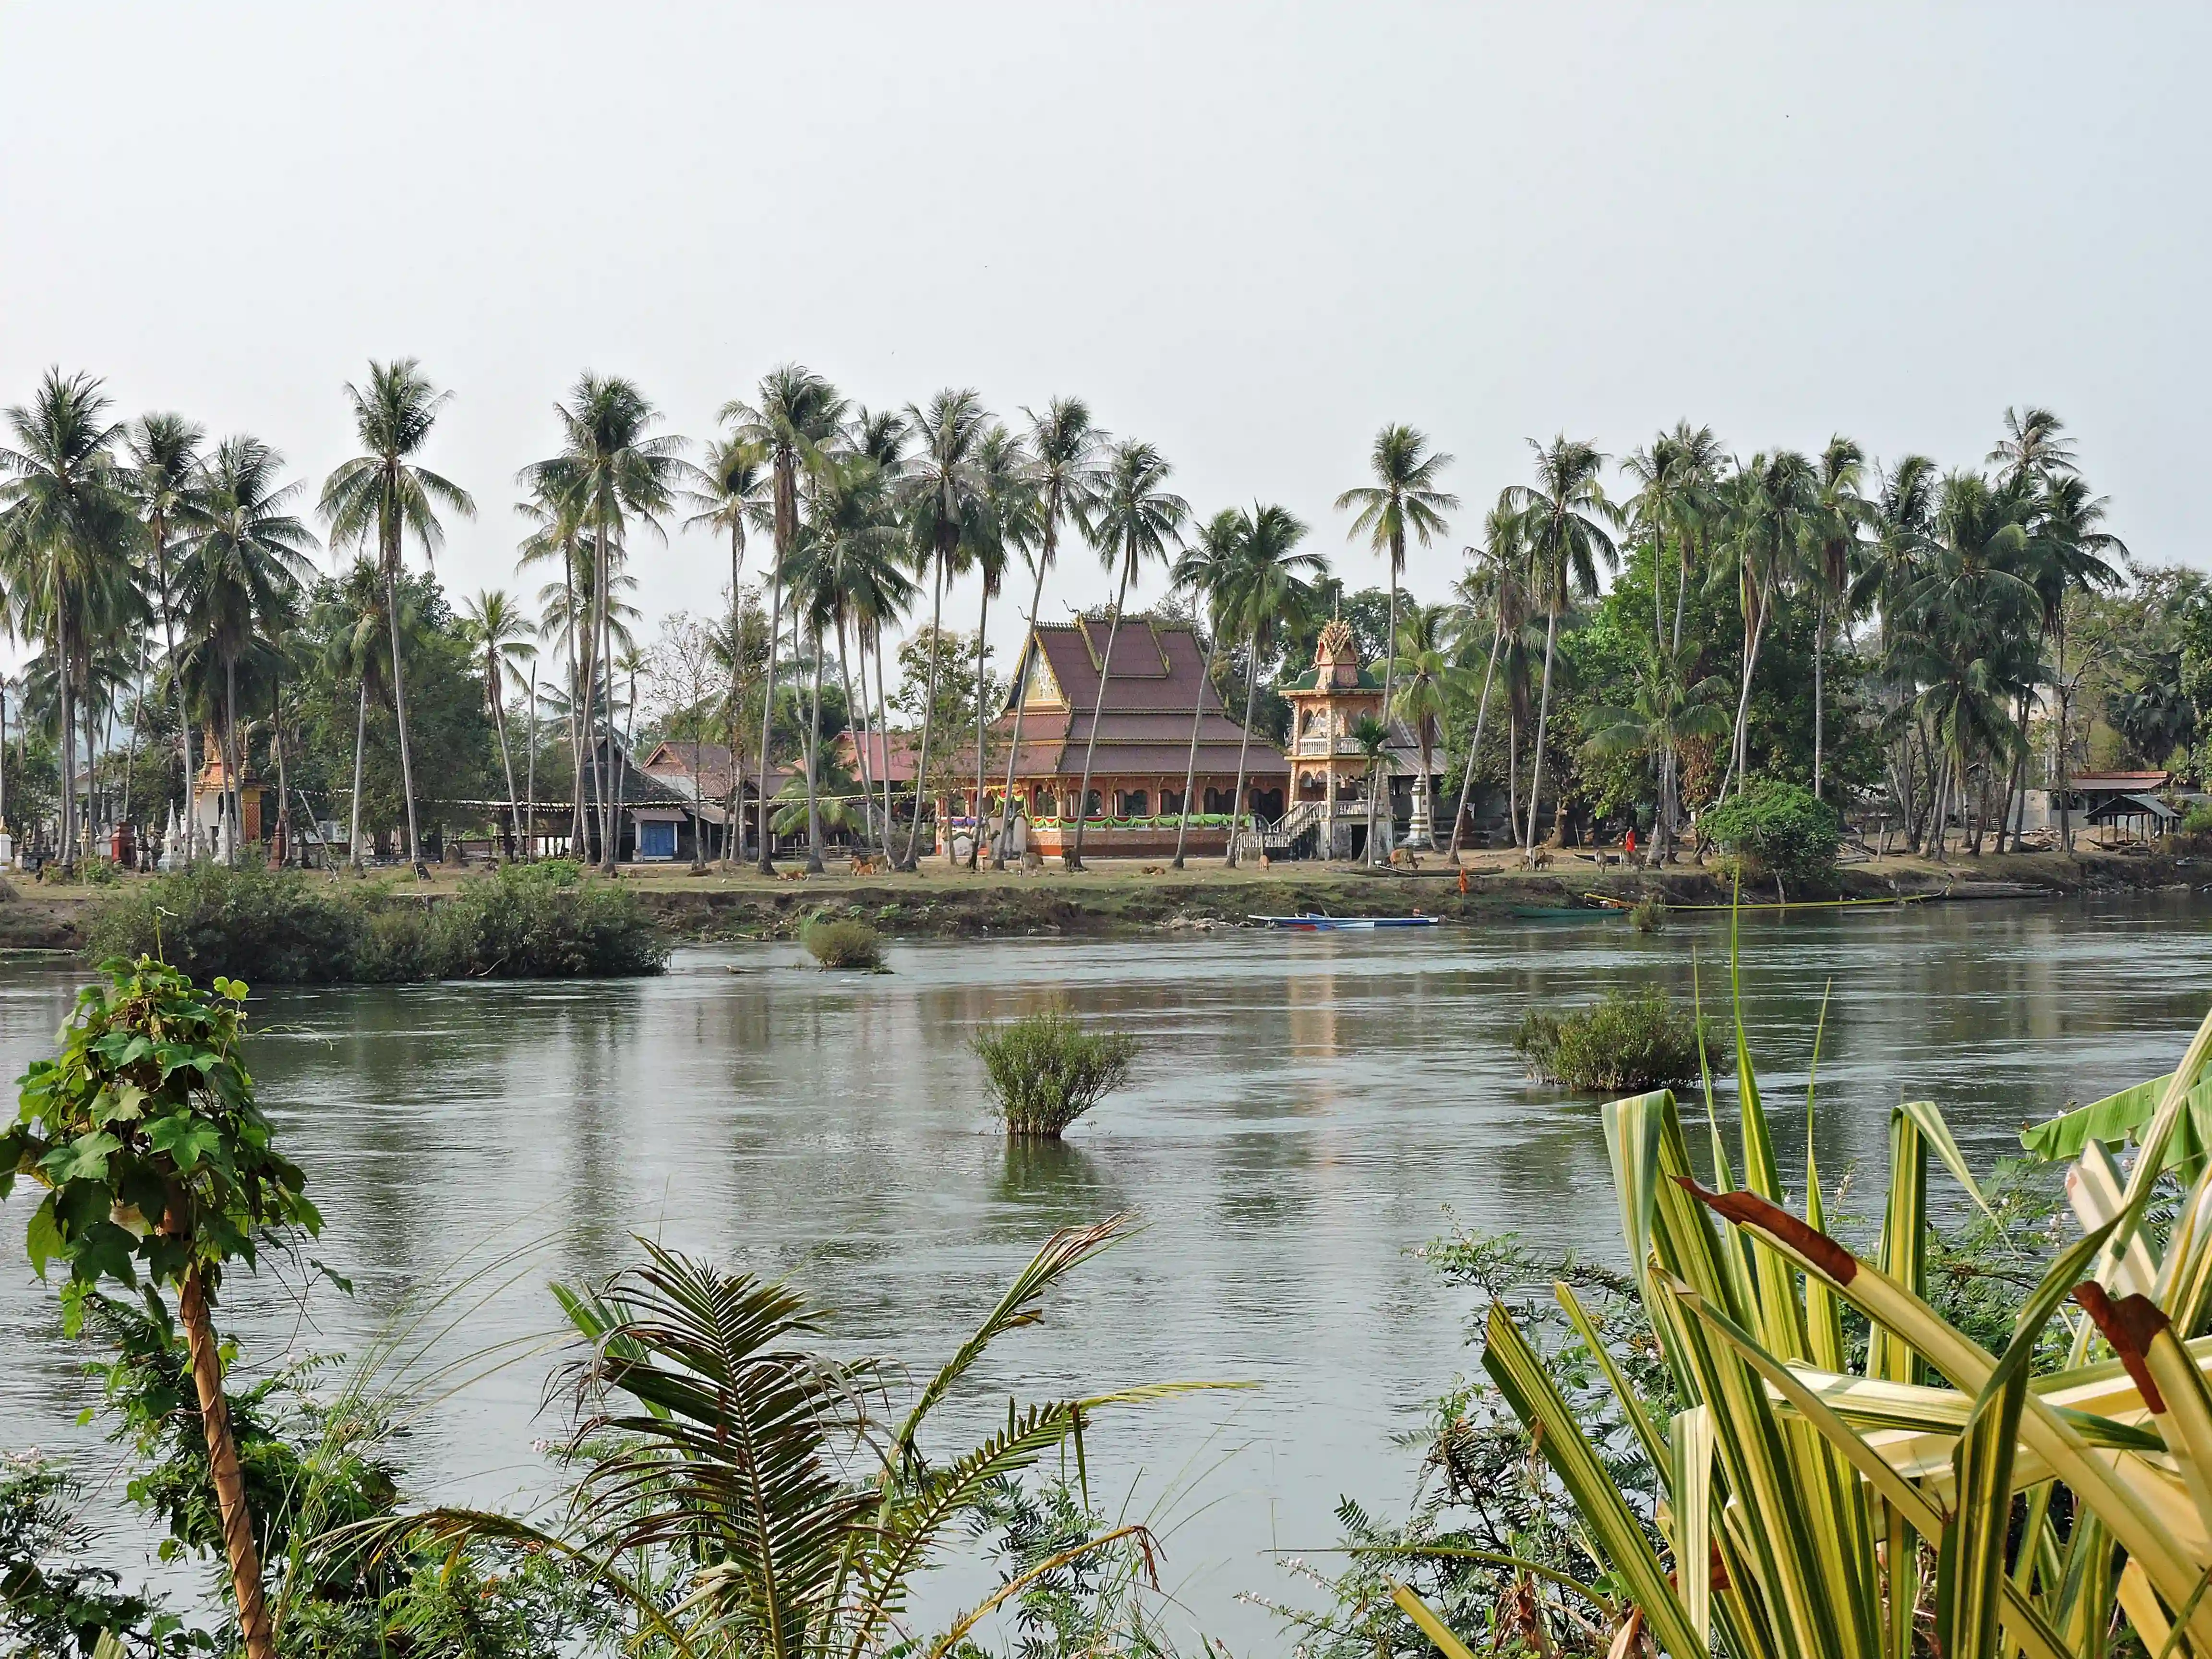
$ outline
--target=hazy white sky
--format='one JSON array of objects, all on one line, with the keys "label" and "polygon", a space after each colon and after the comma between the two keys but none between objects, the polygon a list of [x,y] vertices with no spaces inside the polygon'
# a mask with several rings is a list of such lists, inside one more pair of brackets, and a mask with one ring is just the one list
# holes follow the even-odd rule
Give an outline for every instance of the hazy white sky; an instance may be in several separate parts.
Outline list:
[{"label": "hazy white sky", "polygon": [[[1618,455],[1680,416],[1710,423],[1738,452],[1852,433],[1874,453],[1978,461],[2008,403],[2058,409],[2139,556],[2203,561],[2208,125],[2204,9],[2027,7],[925,6],[155,4],[0,6],[0,401],[20,401],[48,363],[104,374],[125,412],[165,406],[273,441],[312,483],[350,450],[339,388],[374,356],[412,355],[456,395],[429,459],[478,496],[440,566],[453,588],[513,583],[514,471],[556,445],[551,405],[583,368],[633,376],[687,435],[777,361],[800,360],[873,406],[971,384],[1000,412],[1079,392],[1110,428],[1158,443],[1195,508],[1282,501],[1358,582],[1378,569],[1330,507],[1383,421],[1413,422],[1457,457],[1449,479],[1467,501],[1447,544],[1413,558],[1410,586],[1438,597],[1497,489],[1526,473],[1526,439],[1569,430]],[[647,616],[714,602],[726,550],[683,534],[638,559]],[[1106,588],[1079,549],[1047,598],[1048,616]]]}]

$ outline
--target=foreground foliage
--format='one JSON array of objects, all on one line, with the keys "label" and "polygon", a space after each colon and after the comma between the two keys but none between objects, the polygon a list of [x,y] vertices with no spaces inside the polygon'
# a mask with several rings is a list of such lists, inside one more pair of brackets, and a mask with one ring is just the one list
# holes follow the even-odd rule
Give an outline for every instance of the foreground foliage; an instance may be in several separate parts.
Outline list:
[{"label": "foreground foliage", "polygon": [[1062,1011],[1049,1010],[979,1031],[971,1044],[985,1067],[988,1086],[1009,1134],[1055,1138],[1129,1079],[1139,1046],[1136,1037],[1127,1033],[1090,1031],[1078,1017]]},{"label": "foreground foliage", "polygon": [[1533,1079],[1578,1091],[1643,1091],[1698,1077],[1701,1047],[1711,1047],[1711,1022],[1675,1006],[1665,992],[1655,987],[1637,993],[1609,992],[1594,1006],[1558,1014],[1540,1008],[1528,1011],[1516,1031],[1513,1044]]},{"label": "foreground foliage", "polygon": [[1008,1481],[1048,1453],[1072,1446],[1080,1484],[1085,1428],[1100,1409],[1174,1392],[1166,1384],[1024,1406],[1010,1400],[1004,1427],[955,1456],[931,1455],[921,1437],[935,1412],[999,1336],[1038,1321],[1045,1291],[1121,1235],[1117,1219],[1055,1234],[902,1413],[890,1409],[896,1367],[884,1359],[835,1358],[823,1348],[823,1311],[792,1287],[642,1243],[642,1263],[599,1286],[557,1292],[583,1344],[568,1374],[576,1414],[566,1452],[583,1467],[562,1522],[545,1527],[495,1512],[447,1508],[394,1517],[355,1532],[373,1560],[391,1548],[515,1543],[574,1564],[626,1615],[629,1644],[696,1659],[709,1656],[951,1653],[988,1611],[1054,1584],[1094,1604],[1102,1587],[1071,1585],[1066,1570],[1099,1552],[1123,1551],[1123,1567],[1150,1577],[1153,1543],[1143,1526],[1069,1526],[1056,1548],[1020,1551],[1025,1564],[924,1649],[906,1626],[913,1583],[962,1527],[1008,1521]]},{"label": "foreground foliage", "polygon": [[576,866],[561,861],[510,866],[465,883],[454,896],[434,904],[375,885],[355,888],[313,873],[270,869],[251,860],[235,870],[209,861],[132,889],[104,904],[88,929],[95,955],[160,955],[195,979],[234,973],[265,984],[421,981],[445,978],[568,978],[655,974],[665,969],[668,949],[665,938],[635,894],[616,884],[582,881]]},{"label": "foreground foliage", "polygon": [[[1759,1089],[1737,1029],[1741,1136],[1731,1150],[1708,1111],[1705,1187],[1671,1092],[1650,1092],[1608,1104],[1604,1120],[1644,1342],[1663,1358],[1663,1387],[1619,1366],[1571,1285],[1554,1287],[1559,1307],[1585,1340],[1650,1480],[1622,1477],[1620,1449],[1577,1395],[1589,1370],[1547,1358],[1540,1337],[1502,1301],[1486,1317],[1484,1364],[1579,1515],[1599,1570],[1563,1585],[1619,1652],[1645,1638],[1674,1659],[1794,1654],[1908,1659],[1929,1639],[1947,1659],[2103,1659],[2118,1624],[2152,1655],[2201,1651],[2212,1635],[2212,1404],[2201,1351],[2183,1340],[2203,1327],[2212,1293],[2212,1167],[2184,1132],[2212,1048],[2209,1017],[2175,1073],[2085,1109],[2052,1138],[2078,1145],[2067,1198],[2084,1229],[2029,1285],[1993,1350],[1930,1303],[1927,1178],[1931,1153],[1987,1206],[1939,1113],[1926,1102],[1899,1106],[1890,1119],[1890,1178],[1873,1260],[1856,1255],[1828,1235],[1819,1173],[1808,1147],[1803,1218],[1790,1213]],[[1433,1610],[1401,1586],[1398,1601],[1447,1653],[1462,1649]],[[2141,1151],[2124,1174],[2098,1133],[2135,1133]],[[2190,1182],[2175,1208],[2160,1196],[2167,1169]]]},{"label": "foreground foliage", "polygon": [[160,1291],[173,1293],[201,1425],[216,1511],[215,1528],[227,1559],[244,1643],[251,1659],[272,1659],[275,1639],[261,1581],[261,1551],[229,1416],[213,1311],[228,1263],[255,1264],[264,1236],[313,1236],[320,1218],[304,1194],[305,1176],[277,1152],[238,1051],[246,986],[218,978],[210,996],[170,967],[143,958],[107,964],[106,982],[85,988],[63,1030],[60,1055],[33,1062],[23,1079],[17,1121],[0,1138],[0,1198],[24,1175],[47,1190],[27,1225],[27,1254],[41,1278],[56,1261],[70,1269],[64,1300],[72,1325],[82,1321],[85,1301],[106,1281],[143,1292],[149,1316],[166,1332],[171,1316]]}]

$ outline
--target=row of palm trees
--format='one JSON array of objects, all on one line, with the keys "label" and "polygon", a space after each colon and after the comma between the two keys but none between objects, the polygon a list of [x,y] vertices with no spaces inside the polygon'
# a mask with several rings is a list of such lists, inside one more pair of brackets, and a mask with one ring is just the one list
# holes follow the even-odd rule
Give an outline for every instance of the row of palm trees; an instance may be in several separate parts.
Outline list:
[{"label": "row of palm trees", "polygon": [[[1399,607],[1407,551],[1443,538],[1460,502],[1440,485],[1451,460],[1411,426],[1384,426],[1370,448],[1369,479],[1337,499],[1389,577],[1382,701],[1428,755],[1481,665],[1451,849],[1455,858],[1497,685],[1507,692],[1507,803],[1522,848],[1533,856],[1546,781],[1561,630],[1630,548],[1650,565],[1650,643],[1630,699],[1581,720],[1590,750],[1647,754],[1656,785],[1656,850],[1666,857],[1683,825],[1683,745],[1729,738],[1717,799],[1748,779],[1753,684],[1780,605],[1809,606],[1814,620],[1812,791],[1828,793],[1827,661],[1872,619],[1875,690],[1893,791],[1906,821],[1942,830],[1974,781],[2002,774],[2008,804],[2021,789],[2037,688],[2054,686],[2062,754],[2067,717],[2065,598],[2112,581],[2117,544],[2054,415],[2010,410],[1987,477],[1911,456],[1880,470],[1840,435],[1816,457],[1782,449],[1731,459],[1707,428],[1680,423],[1621,463],[1632,492],[1617,504],[1603,487],[1607,457],[1581,439],[1535,444],[1533,479],[1500,492],[1449,607]],[[951,734],[936,720],[947,588],[976,576],[974,802],[988,799],[984,648],[992,607],[1018,560],[1034,623],[1069,537],[1087,544],[1115,580],[1079,799],[1088,803],[1097,728],[1131,591],[1160,566],[1208,626],[1208,683],[1229,652],[1242,652],[1248,734],[1262,673],[1286,637],[1310,623],[1330,584],[1295,514],[1263,502],[1196,520],[1154,446],[1105,432],[1080,398],[1059,398],[1010,425],[959,388],[896,411],[867,410],[802,366],[782,365],[721,411],[722,431],[696,462],[633,381],[586,373],[556,408],[561,447],[520,473],[523,564],[551,563],[538,631],[562,659],[571,775],[572,842],[613,862],[622,807],[617,676],[636,673],[631,555],[675,515],[729,539],[730,613],[717,641],[732,765],[728,857],[739,855],[740,760],[754,768],[759,866],[772,871],[768,777],[781,671],[798,676],[809,868],[822,864],[822,688],[832,651],[858,743],[865,832],[908,869],[918,861],[921,812],[896,837],[889,778],[872,775],[890,725],[882,639],[930,596],[917,776]],[[0,624],[36,647],[32,683],[47,687],[66,779],[122,687],[158,677],[174,700],[189,797],[196,713],[220,735],[233,847],[242,763],[240,684],[272,694],[317,549],[276,452],[245,434],[216,441],[175,414],[119,422],[97,380],[54,370],[6,420],[10,443],[0,449]],[[393,360],[344,390],[362,453],[329,474],[316,503],[331,547],[360,556],[343,581],[359,607],[347,665],[358,682],[355,813],[368,703],[388,700],[396,717],[410,862],[422,858],[407,705],[400,586],[410,546],[434,560],[448,517],[475,514],[469,493],[423,463],[448,395],[411,360]],[[518,838],[535,787],[535,732],[517,781],[506,711],[529,665],[532,725],[539,705],[530,626],[505,593],[488,592],[466,608]],[[742,616],[750,539],[769,538],[765,642]],[[1692,605],[1727,590],[1739,632],[1726,642],[1685,633]],[[1018,697],[992,858],[1006,857],[1022,720]],[[762,672],[758,742],[738,729],[754,666]],[[75,787],[63,789],[63,856],[79,848]],[[1726,689],[1706,659],[1734,653],[1736,684]],[[1085,813],[1079,813],[1066,859],[1081,867]],[[1186,835],[1203,693],[1183,792]],[[1523,803],[1519,756],[1523,730],[1534,734]]]}]

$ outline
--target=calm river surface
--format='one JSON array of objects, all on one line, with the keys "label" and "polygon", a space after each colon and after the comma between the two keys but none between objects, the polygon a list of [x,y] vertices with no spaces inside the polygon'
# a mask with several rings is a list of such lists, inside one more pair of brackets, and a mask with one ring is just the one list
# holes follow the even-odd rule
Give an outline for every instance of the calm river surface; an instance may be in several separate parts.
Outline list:
[{"label": "calm river surface", "polygon": [[[1094,1478],[1167,1530],[1168,1579],[1205,1626],[1244,1652],[1273,1649],[1273,1621],[1237,1592],[1305,1599],[1268,1552],[1327,1547],[1340,1495],[1397,1514],[1411,1491],[1419,1455],[1394,1443],[1474,1356],[1465,1346],[1468,1304],[1408,1252],[1458,1222],[1613,1256],[1620,1251],[1595,1104],[1527,1085],[1509,1045],[1524,1009],[1653,981],[1689,993],[1694,950],[1709,999],[1725,981],[1725,921],[1678,917],[1656,938],[1608,922],[1444,927],[1425,934],[1291,937],[1241,932],[1105,943],[1042,940],[902,945],[880,978],[811,973],[788,945],[685,951],[659,981],[283,993],[256,998],[251,1062],[288,1151],[307,1170],[327,1227],[316,1253],[357,1291],[298,1304],[241,1275],[227,1298],[249,1360],[364,1345],[402,1303],[507,1249],[524,1258],[482,1280],[445,1356],[553,1333],[548,1279],[604,1276],[629,1259],[634,1233],[799,1280],[835,1308],[838,1346],[933,1366],[1052,1229],[1126,1211],[1142,1231],[1066,1283],[1041,1327],[1008,1337],[975,1375],[948,1429],[988,1424],[1009,1394],[1085,1394],[1155,1379],[1239,1379],[1261,1386],[1115,1414],[1091,1437]],[[1906,1093],[1941,1101],[1978,1168],[2006,1152],[2021,1122],[2165,1070],[2212,997],[2212,912],[2184,896],[2122,904],[1972,904],[1746,922],[1741,946],[1749,1025],[1790,1154],[1822,987],[1835,984],[1820,1068],[1822,1170],[1881,1167],[1888,1106]],[[985,1117],[968,1041],[979,1024],[1057,1000],[1142,1034],[1140,1079],[1055,1146],[1009,1147]],[[535,1352],[427,1407],[404,1450],[415,1492],[518,1501],[547,1482],[532,1441],[559,1431],[538,1404],[551,1358]],[[22,1253],[24,1205],[0,1218],[0,1446],[70,1450],[112,1495],[115,1452],[72,1419],[91,1395]],[[76,976],[19,964],[0,969],[0,1076],[50,1046]],[[976,1577],[957,1571],[938,1595],[963,1600]]]}]

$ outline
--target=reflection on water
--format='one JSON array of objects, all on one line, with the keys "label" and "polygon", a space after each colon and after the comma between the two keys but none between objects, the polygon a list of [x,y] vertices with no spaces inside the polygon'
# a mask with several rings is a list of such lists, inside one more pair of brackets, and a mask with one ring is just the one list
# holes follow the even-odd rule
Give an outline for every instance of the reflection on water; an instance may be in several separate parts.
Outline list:
[{"label": "reflection on water", "polygon": [[[1008,1340],[959,1402],[973,1426],[1001,1413],[1009,1389],[1066,1394],[1171,1376],[1251,1379],[1258,1393],[1189,1398],[1103,1425],[1093,1445],[1103,1466],[1151,1492],[1210,1469],[1170,1547],[1174,1577],[1209,1628],[1242,1647],[1270,1645],[1266,1619],[1229,1601],[1243,1587],[1286,1593],[1263,1550],[1327,1545],[1340,1493],[1389,1512],[1410,1487],[1410,1456],[1389,1443],[1472,1357],[1463,1347],[1465,1306],[1406,1254],[1456,1214],[1466,1224],[1610,1255],[1619,1249],[1595,1104],[1528,1086],[1510,1051],[1511,1029],[1531,1003],[1659,981],[1688,994],[1694,956],[1709,1002],[1725,987],[1725,921],[1677,918],[1656,938],[1608,921],[1371,936],[1233,933],[1115,943],[1016,941],[899,946],[888,977],[803,971],[787,946],[684,952],[662,981],[547,987],[481,985],[289,993],[256,999],[252,1064],[286,1147],[307,1170],[329,1226],[317,1253],[358,1288],[307,1326],[270,1284],[237,1280],[228,1315],[263,1361],[287,1349],[356,1347],[409,1291],[443,1276],[471,1246],[528,1244],[530,1268],[453,1339],[477,1347],[550,1328],[545,1279],[612,1272],[636,1232],[804,1281],[837,1309],[839,1341],[930,1364],[948,1352],[1050,1230],[1126,1210],[1143,1231],[1072,1282],[1042,1326]],[[1884,1157],[1887,1108],[1906,1092],[1942,1101],[1978,1166],[2005,1152],[2020,1122],[2165,1068],[2212,994],[2212,940],[2180,899],[2113,907],[1975,905],[1746,921],[1741,947],[1749,1024],[1787,1158],[1801,1156],[1803,1076],[1824,987],[1835,987],[1822,1057],[1819,1157],[1831,1176]],[[1057,1145],[1008,1144],[988,1122],[968,1042],[977,1025],[1060,1000],[1144,1036],[1139,1081]],[[546,1360],[534,1358],[434,1407],[406,1453],[422,1486],[501,1499],[543,1480],[530,1452]],[[104,1448],[70,1420],[88,1395],[22,1255],[20,1206],[0,1236],[0,1444]],[[10,1077],[51,1042],[73,980],[20,967],[0,972],[0,1064]]]}]

